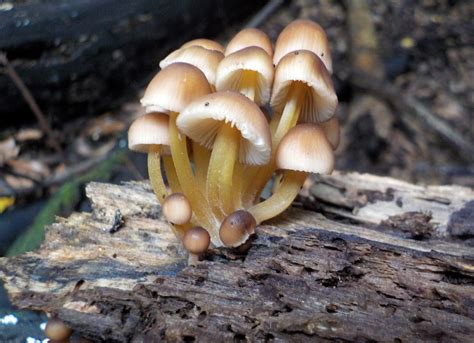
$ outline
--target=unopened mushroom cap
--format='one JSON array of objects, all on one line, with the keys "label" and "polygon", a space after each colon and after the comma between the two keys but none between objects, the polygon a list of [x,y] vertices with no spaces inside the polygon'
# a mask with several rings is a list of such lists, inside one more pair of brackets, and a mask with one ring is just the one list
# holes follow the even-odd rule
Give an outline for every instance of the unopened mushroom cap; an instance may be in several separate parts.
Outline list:
[{"label": "unopened mushroom cap", "polygon": [[193,102],[181,112],[177,119],[177,126],[181,132],[200,144],[211,150],[217,134],[222,124],[226,123],[236,128],[241,134],[239,153],[239,158],[242,163],[256,165],[266,164],[269,160],[271,155],[271,136],[269,126],[265,116],[257,105],[246,97],[238,93],[226,91],[209,94],[198,99]]},{"label": "unopened mushroom cap", "polygon": [[71,336],[72,332],[71,328],[64,323],[64,322],[59,319],[55,318],[50,318],[47,323],[45,329],[45,335],[52,340],[56,341],[60,341],[68,339]]},{"label": "unopened mushroom cap", "polygon": [[158,72],[148,85],[141,101],[142,105],[147,108],[147,112],[153,111],[164,112],[180,112],[193,100],[211,92],[210,86],[203,72],[193,65],[178,62],[172,64]]},{"label": "unopened mushroom cap", "polygon": [[316,54],[323,62],[330,73],[332,73],[332,62],[329,44],[326,34],[322,27],[313,21],[300,19],[302,20],[296,20],[289,24],[279,35],[276,42],[274,55],[273,58],[274,64],[277,65],[284,56],[289,53],[298,50],[308,50]]},{"label": "unopened mushroom cap", "polygon": [[276,154],[276,164],[277,168],[282,169],[307,172],[311,173],[330,174],[334,168],[334,153],[331,145],[327,139],[322,128],[314,124],[301,124],[294,127],[284,136],[277,149]]},{"label": "unopened mushroom cap", "polygon": [[252,71],[257,73],[257,86],[254,101],[259,105],[263,105],[269,103],[271,89],[274,75],[274,68],[270,56],[261,48],[253,46],[242,49],[228,55],[221,61],[218,67],[217,72],[216,88],[218,91],[225,90],[229,90],[238,91],[241,79],[244,71]]},{"label": "unopened mushroom cap", "polygon": [[222,223],[219,231],[219,235],[221,240],[225,246],[230,247],[237,247],[241,245],[246,242],[250,235],[254,234],[256,226],[256,221],[254,217],[248,212],[244,210],[239,210],[232,213],[226,217]]},{"label": "unopened mushroom cap", "polygon": [[324,132],[328,140],[333,148],[333,150],[336,150],[339,145],[340,141],[340,125],[338,120],[336,116],[335,116],[330,119],[330,120],[320,123],[320,125]]},{"label": "unopened mushroom cap", "polygon": [[199,226],[197,226],[188,230],[185,234],[183,238],[183,246],[189,253],[194,254],[201,254],[207,251],[209,247],[210,243],[210,236],[208,232],[203,228]]},{"label": "unopened mushroom cap", "polygon": [[162,208],[163,213],[166,219],[171,223],[179,225],[183,225],[189,222],[192,216],[192,209],[191,205],[189,201],[184,194],[180,193],[172,193],[166,197],[163,203]]},{"label": "unopened mushroom cap", "polygon": [[134,151],[147,153],[157,146],[161,146],[161,151],[169,155],[169,146],[170,144],[168,127],[169,117],[168,115],[162,113],[152,112],[137,118],[131,125],[128,131],[128,141],[129,149]]},{"label": "unopened mushroom cap", "polygon": [[270,57],[273,56],[273,51],[272,44],[268,36],[262,31],[258,29],[254,28],[245,28],[235,35],[228,44],[225,50],[225,57],[235,52],[248,47],[252,46],[256,46],[262,48]]},{"label": "unopened mushroom cap", "polygon": [[214,50],[219,52],[224,53],[224,47],[219,43],[215,41],[208,39],[198,38],[200,39],[195,39],[188,42],[182,45],[181,48],[186,48],[192,46],[199,46],[205,48],[209,50]]},{"label": "unopened mushroom cap", "polygon": [[288,94],[293,83],[298,82],[302,83],[307,86],[304,99],[299,118],[300,122],[316,123],[328,120],[334,115],[338,102],[337,96],[334,90],[330,75],[322,62],[314,53],[304,50],[299,50],[288,54],[281,60],[276,69],[271,99],[270,104],[276,113],[281,113],[286,103]]},{"label": "unopened mushroom cap", "polygon": [[166,68],[169,64],[180,62],[187,63],[195,66],[202,71],[211,85],[215,85],[216,79],[216,73],[219,62],[223,59],[224,55],[220,52],[216,50],[210,50],[196,45],[178,49],[170,54],[164,59],[159,64],[161,68]]}]

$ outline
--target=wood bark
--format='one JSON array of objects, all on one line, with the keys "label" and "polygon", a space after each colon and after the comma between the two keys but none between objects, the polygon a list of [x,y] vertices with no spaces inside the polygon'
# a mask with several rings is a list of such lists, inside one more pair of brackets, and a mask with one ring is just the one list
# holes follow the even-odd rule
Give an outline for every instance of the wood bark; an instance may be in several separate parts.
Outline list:
[{"label": "wood bark", "polygon": [[[85,190],[92,203],[92,213],[75,213],[68,218],[59,218],[47,231],[46,239],[41,249],[17,257],[0,259],[0,275],[13,302],[18,307],[45,311],[56,314],[83,336],[100,341],[272,341],[372,341],[395,342],[438,341],[470,341],[474,335],[474,250],[471,245],[474,190],[453,186],[419,186],[388,178],[356,173],[336,173],[332,176],[317,178],[289,211],[257,228],[257,234],[245,250],[211,249],[199,266],[187,268],[185,253],[172,234],[147,183],[135,182],[118,185],[90,183]],[[124,220],[117,226],[117,216]]]}]

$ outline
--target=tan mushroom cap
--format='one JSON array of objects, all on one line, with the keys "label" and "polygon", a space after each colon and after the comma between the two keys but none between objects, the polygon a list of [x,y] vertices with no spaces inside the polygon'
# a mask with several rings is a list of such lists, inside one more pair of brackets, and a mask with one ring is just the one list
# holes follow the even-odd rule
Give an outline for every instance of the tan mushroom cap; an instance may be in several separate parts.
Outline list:
[{"label": "tan mushroom cap", "polygon": [[282,169],[312,173],[329,174],[333,171],[334,167],[335,159],[333,150],[322,129],[318,126],[314,124],[303,124],[293,127],[284,137],[277,148],[276,155],[276,162],[277,168]]},{"label": "tan mushroom cap", "polygon": [[193,65],[202,71],[211,85],[215,85],[216,81],[216,73],[219,63],[225,56],[220,52],[215,50],[211,50],[198,46],[189,46],[191,47],[182,48],[175,51],[170,54],[164,59],[159,64],[161,68],[165,68],[173,63],[181,62]]},{"label": "tan mushroom cap", "polygon": [[194,254],[201,254],[207,251],[209,247],[210,243],[210,236],[208,232],[203,228],[199,226],[197,226],[188,230],[185,234],[183,238],[183,246],[189,253]]},{"label": "tan mushroom cap", "polygon": [[193,100],[211,92],[210,86],[203,72],[193,65],[178,62],[172,64],[158,72],[148,85],[141,100],[141,104],[146,108],[147,112],[154,111],[167,113],[168,112],[180,112]]},{"label": "tan mushroom cap", "polygon": [[177,125],[179,130],[193,140],[206,147],[211,150],[218,132],[222,124],[226,123],[234,127],[241,132],[241,136],[239,158],[242,163],[256,165],[266,164],[270,160],[271,152],[271,136],[269,126],[265,116],[257,105],[246,97],[238,93],[226,91],[209,94],[204,96],[191,103],[177,118]]},{"label": "tan mushroom cap", "polygon": [[162,153],[169,154],[169,147],[170,143],[168,127],[169,127],[169,116],[163,113],[151,112],[137,118],[131,125],[128,131],[128,145],[130,150],[139,152],[148,153],[155,147],[161,146]]},{"label": "tan mushroom cap", "polygon": [[334,116],[329,120],[325,122],[319,124],[323,130],[328,140],[333,148],[333,150],[336,150],[339,145],[340,141],[340,127],[339,120]]},{"label": "tan mushroom cap", "polygon": [[262,48],[270,57],[273,56],[273,49],[272,44],[268,36],[262,31],[258,29],[254,28],[246,28],[237,33],[231,40],[228,44],[225,50],[225,57],[235,52],[248,47],[255,46]]},{"label": "tan mushroom cap", "polygon": [[316,123],[328,120],[334,115],[338,102],[337,96],[334,90],[331,78],[327,70],[321,61],[314,53],[304,50],[299,50],[286,55],[280,62],[276,68],[271,100],[270,103],[276,113],[281,113],[286,103],[288,94],[291,86],[294,82],[301,82],[307,86],[304,102],[300,112],[299,121],[304,122]]},{"label": "tan mushroom cap", "polygon": [[244,210],[239,210],[232,213],[226,217],[222,223],[219,231],[219,235],[222,242],[225,246],[230,247],[237,247],[241,245],[246,242],[250,235],[255,234],[256,222],[254,217],[248,212]]},{"label": "tan mushroom cap", "polygon": [[187,223],[191,220],[192,214],[192,209],[191,205],[189,201],[184,194],[180,193],[172,193],[166,197],[163,203],[162,208],[163,214],[168,221],[174,224],[183,225]]},{"label": "tan mushroom cap", "polygon": [[205,48],[209,50],[214,50],[219,52],[224,53],[224,47],[219,43],[215,41],[209,39],[199,38],[200,39],[195,39],[188,42],[182,45],[181,48],[185,48],[193,46],[199,46]]},{"label": "tan mushroom cap", "polygon": [[257,73],[257,87],[254,101],[261,106],[269,102],[271,89],[274,75],[274,69],[271,58],[262,48],[256,47],[247,47],[226,56],[219,65],[217,71],[216,89],[219,91],[224,90],[229,90],[238,91],[241,79],[244,71],[253,71]]},{"label": "tan mushroom cap", "polygon": [[72,333],[72,329],[59,319],[55,318],[50,318],[47,323],[45,329],[45,335],[50,339],[56,341],[60,341],[68,339],[71,335]]},{"label": "tan mushroom cap", "polygon": [[330,73],[332,73],[332,62],[331,53],[328,40],[325,32],[323,28],[313,21],[300,19],[302,20],[296,20],[285,27],[278,37],[275,46],[275,50],[273,58],[274,64],[277,65],[284,56],[289,53],[298,50],[308,50],[316,54],[323,62]]}]

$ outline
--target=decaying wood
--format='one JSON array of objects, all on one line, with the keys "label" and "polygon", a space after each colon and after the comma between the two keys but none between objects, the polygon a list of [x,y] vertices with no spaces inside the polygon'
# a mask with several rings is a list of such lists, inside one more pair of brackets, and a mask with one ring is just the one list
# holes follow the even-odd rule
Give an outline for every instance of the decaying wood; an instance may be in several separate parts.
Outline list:
[{"label": "decaying wood", "polygon": [[[472,224],[466,221],[474,206],[474,190],[449,186],[417,186],[393,179],[353,173],[338,173],[317,179],[307,197],[300,197],[303,207],[316,206],[319,212],[294,208],[257,229],[257,235],[247,252],[213,249],[197,267],[185,267],[185,255],[161,216],[160,209],[147,183],[136,182],[119,185],[92,183],[86,189],[92,203],[93,213],[76,213],[66,219],[61,218],[48,229],[46,240],[41,249],[18,257],[0,259],[0,275],[14,303],[20,307],[56,313],[82,335],[97,340],[120,341],[305,341],[325,340],[370,341],[468,341],[474,336],[474,249],[467,244],[470,235],[452,236]],[[118,209],[124,221],[116,233],[109,233]],[[454,221],[458,232],[450,230]]]}]

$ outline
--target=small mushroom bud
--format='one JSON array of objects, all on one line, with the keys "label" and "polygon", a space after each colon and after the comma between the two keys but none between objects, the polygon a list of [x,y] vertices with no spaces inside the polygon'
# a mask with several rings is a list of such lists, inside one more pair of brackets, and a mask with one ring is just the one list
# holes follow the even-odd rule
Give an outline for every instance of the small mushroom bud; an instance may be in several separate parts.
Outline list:
[{"label": "small mushroom bud", "polygon": [[45,328],[45,335],[52,340],[56,341],[60,341],[68,339],[71,336],[72,332],[71,328],[68,327],[64,322],[59,319],[55,318],[50,318]]},{"label": "small mushroom bud", "polygon": [[171,223],[179,225],[183,225],[189,222],[191,218],[192,214],[192,210],[191,205],[189,201],[184,194],[180,193],[173,193],[166,197],[162,206],[162,210],[165,217]]},{"label": "small mushroom bud", "polygon": [[255,234],[256,221],[254,217],[248,212],[243,210],[239,210],[232,213],[225,218],[221,225],[219,233],[221,240],[225,246],[230,247],[237,247],[241,245],[246,242],[250,235]]},{"label": "small mushroom bud", "polygon": [[189,252],[189,258],[188,263],[193,265],[197,263],[200,255],[208,250],[210,243],[210,236],[208,232],[203,228],[198,226],[192,228],[186,232],[183,238],[183,245],[185,249]]}]

